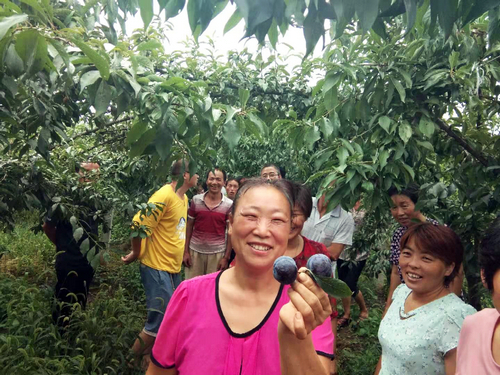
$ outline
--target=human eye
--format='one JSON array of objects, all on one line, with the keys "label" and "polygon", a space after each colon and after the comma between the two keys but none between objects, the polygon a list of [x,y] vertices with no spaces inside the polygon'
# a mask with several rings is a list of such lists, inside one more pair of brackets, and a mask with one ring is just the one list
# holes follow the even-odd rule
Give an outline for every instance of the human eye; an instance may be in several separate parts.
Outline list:
[{"label": "human eye", "polygon": [[247,214],[242,214],[242,216],[248,220],[255,221],[253,220],[257,220],[257,216],[255,214],[249,213],[245,213]]},{"label": "human eye", "polygon": [[432,262],[433,260],[433,258],[428,256],[423,256],[423,257],[422,259],[427,262]]},{"label": "human eye", "polygon": [[401,252],[401,256],[409,257],[411,254],[412,253],[408,250],[404,250]]}]

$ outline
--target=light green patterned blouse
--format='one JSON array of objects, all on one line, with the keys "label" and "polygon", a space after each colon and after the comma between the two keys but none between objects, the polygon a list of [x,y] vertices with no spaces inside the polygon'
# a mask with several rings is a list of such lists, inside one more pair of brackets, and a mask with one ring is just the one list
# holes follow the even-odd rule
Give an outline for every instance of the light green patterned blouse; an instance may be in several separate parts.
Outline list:
[{"label": "light green patterned blouse", "polygon": [[452,293],[405,314],[404,304],[411,291],[405,284],[401,284],[394,292],[392,303],[380,325],[378,335],[379,340],[382,347],[382,364],[380,375],[402,375],[406,374],[431,375],[445,374],[444,357],[447,352],[457,347],[462,323],[466,316],[473,314],[477,311]]}]

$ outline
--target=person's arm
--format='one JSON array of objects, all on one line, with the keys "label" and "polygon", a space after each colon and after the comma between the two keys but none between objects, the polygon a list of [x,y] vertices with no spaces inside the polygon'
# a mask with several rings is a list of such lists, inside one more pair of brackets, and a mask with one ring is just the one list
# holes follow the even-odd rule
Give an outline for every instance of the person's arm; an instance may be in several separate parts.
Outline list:
[{"label": "person's arm", "polygon": [[129,264],[133,262],[139,257],[141,248],[141,242],[142,242],[140,237],[134,237],[131,241],[131,243],[132,249],[128,255],[122,257],[121,259],[125,264]]},{"label": "person's arm", "polygon": [[231,238],[229,233],[227,233],[226,246],[225,254],[223,258],[220,261],[218,265],[217,270],[224,270],[228,268],[229,264],[229,260],[231,255],[232,247],[231,242]]},{"label": "person's arm", "polygon": [[151,361],[147,370],[146,375],[177,375],[178,371],[174,368],[168,369],[164,369],[157,366],[152,362]]},{"label": "person's arm", "polygon": [[327,248],[328,252],[333,260],[337,260],[344,249],[345,247],[345,245],[340,243],[333,243],[328,247]]},{"label": "person's arm", "polygon": [[194,223],[194,219],[188,217],[186,228],[186,237],[184,253],[183,259],[183,263],[185,267],[191,267],[192,265],[192,261],[189,252],[189,247],[193,229]]},{"label": "person's arm", "polygon": [[378,375],[380,373],[381,369],[382,356],[380,356],[379,360],[375,369],[374,375]]},{"label": "person's arm", "polygon": [[45,234],[54,245],[56,245],[56,227],[46,221],[45,221],[42,227],[43,230]]},{"label": "person's arm", "polygon": [[331,308],[330,301],[326,293],[308,276],[301,271],[289,291],[290,302],[283,306],[280,311],[280,319],[278,327],[278,335],[280,346],[280,360],[282,373],[288,375],[319,374],[329,375],[330,360],[317,354],[312,339],[311,332],[325,321],[331,315]]},{"label": "person's arm", "polygon": [[397,265],[393,265],[392,268],[390,282],[389,290],[387,299],[384,311],[382,316],[382,320],[385,315],[391,304],[394,291],[401,283],[401,282],[398,270]]},{"label": "person's arm", "polygon": [[445,371],[446,375],[454,375],[456,370],[456,355],[457,349],[455,348],[447,352],[444,358],[445,366]]}]

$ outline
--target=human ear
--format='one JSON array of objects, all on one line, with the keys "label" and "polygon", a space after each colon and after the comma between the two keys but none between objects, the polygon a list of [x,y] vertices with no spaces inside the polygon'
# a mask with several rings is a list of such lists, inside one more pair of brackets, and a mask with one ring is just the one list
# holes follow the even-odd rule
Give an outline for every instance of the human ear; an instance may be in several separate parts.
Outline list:
[{"label": "human ear", "polygon": [[455,268],[455,264],[454,262],[449,265],[448,264],[445,272],[445,276],[450,276],[453,271]]},{"label": "human ear", "polygon": [[488,287],[484,273],[484,271],[482,268],[480,271],[481,279],[483,285],[487,290],[488,288]]}]

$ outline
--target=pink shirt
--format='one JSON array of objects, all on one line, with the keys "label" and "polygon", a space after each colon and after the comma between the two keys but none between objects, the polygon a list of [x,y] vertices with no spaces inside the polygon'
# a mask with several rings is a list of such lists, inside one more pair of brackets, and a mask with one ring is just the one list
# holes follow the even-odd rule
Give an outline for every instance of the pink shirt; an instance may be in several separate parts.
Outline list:
[{"label": "pink shirt", "polygon": [[[151,359],[155,365],[164,368],[176,368],[180,375],[218,374],[231,375],[280,375],[280,355],[277,329],[281,307],[289,301],[287,290],[289,286],[281,287],[273,305],[263,321],[256,327],[247,333],[239,334],[232,332],[226,322],[221,310],[218,295],[218,286],[221,273],[214,273],[181,282],[169,303],[152,351]],[[333,337],[330,319],[326,319],[324,323],[313,331],[312,336],[314,346],[318,354],[333,358]]]},{"label": "pink shirt", "polygon": [[491,347],[494,330],[500,315],[496,309],[490,308],[469,316],[465,318],[460,335],[457,352],[457,358],[456,375],[485,374],[500,374],[500,365],[496,363],[493,357]]}]

